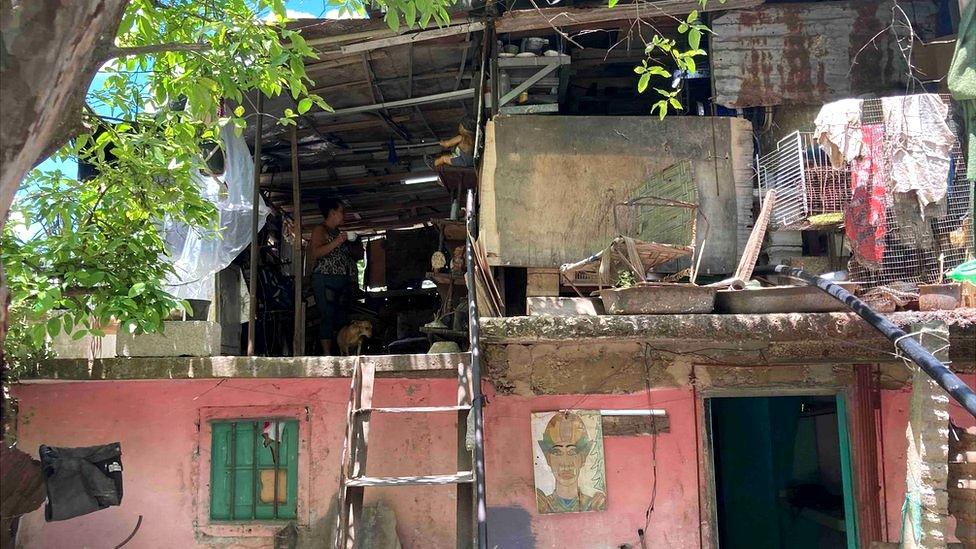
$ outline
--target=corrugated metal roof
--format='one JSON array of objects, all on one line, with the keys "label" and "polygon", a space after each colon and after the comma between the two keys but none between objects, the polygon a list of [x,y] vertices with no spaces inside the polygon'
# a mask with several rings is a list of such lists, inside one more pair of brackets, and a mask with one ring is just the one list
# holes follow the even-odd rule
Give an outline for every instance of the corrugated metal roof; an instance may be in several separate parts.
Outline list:
[{"label": "corrugated metal roof", "polygon": [[[771,106],[785,104],[816,104],[847,96],[870,92],[904,92],[908,79],[906,65],[891,31],[885,30],[893,21],[893,2],[852,0],[846,1],[771,5],[727,12],[713,20],[714,39],[711,53],[717,103],[730,107]],[[912,21],[916,32],[924,35],[935,30],[937,7],[932,1],[902,2],[901,7]],[[899,12],[897,27],[899,35],[908,35]]]}]

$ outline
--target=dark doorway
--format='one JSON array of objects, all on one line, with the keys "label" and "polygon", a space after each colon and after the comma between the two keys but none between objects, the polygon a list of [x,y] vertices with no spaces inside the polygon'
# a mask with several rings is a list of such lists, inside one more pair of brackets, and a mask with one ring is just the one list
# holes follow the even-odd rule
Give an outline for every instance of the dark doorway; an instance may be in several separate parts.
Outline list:
[{"label": "dark doorway", "polygon": [[856,522],[854,518],[845,412],[841,396],[785,396],[770,397],[713,398],[708,400],[714,466],[719,542],[721,549],[758,549],[788,547],[792,549],[856,548]]}]

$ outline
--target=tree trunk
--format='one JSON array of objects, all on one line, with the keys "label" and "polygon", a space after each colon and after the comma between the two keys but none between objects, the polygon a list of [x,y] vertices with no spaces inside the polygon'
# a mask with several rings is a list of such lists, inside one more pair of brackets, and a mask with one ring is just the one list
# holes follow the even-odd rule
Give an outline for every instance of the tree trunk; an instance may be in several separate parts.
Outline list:
[{"label": "tree trunk", "polygon": [[[76,134],[81,126],[81,115],[86,93],[101,63],[100,59],[113,44],[127,0],[0,0],[0,109],[3,119],[0,129],[0,232],[5,225],[14,196],[27,172]],[[30,459],[19,450],[7,448],[2,430],[6,428],[7,397],[6,366],[2,351],[6,335],[9,294],[0,264],[0,411],[0,454],[3,464],[3,517],[0,544],[6,547],[10,541],[10,519],[38,507],[43,500],[43,492],[39,490],[40,472],[38,467],[9,469],[15,464],[30,463]],[[8,507],[17,511],[8,513]]]},{"label": "tree trunk", "polygon": [[0,126],[0,230],[4,226],[15,194],[27,172],[75,134],[80,125],[85,95],[100,65],[100,56],[113,44],[127,0],[88,0],[82,1],[46,0],[0,0],[0,110],[5,121]]}]

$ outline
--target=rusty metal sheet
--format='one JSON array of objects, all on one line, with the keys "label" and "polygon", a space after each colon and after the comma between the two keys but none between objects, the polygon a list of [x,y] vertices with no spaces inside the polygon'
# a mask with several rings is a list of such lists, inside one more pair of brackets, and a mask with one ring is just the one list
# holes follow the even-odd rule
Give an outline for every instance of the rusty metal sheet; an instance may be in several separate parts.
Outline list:
[{"label": "rusty metal sheet", "polygon": [[[714,37],[711,53],[717,103],[729,107],[747,107],[792,104],[810,105],[869,92],[889,93],[904,92],[909,78],[906,62],[891,31],[886,29],[895,17],[902,21],[900,13],[893,13],[893,1],[849,0],[811,3],[766,5],[752,9],[730,11],[715,18],[713,22]],[[900,1],[899,5],[911,20],[916,33],[925,36],[936,32],[937,3],[921,1]]]}]

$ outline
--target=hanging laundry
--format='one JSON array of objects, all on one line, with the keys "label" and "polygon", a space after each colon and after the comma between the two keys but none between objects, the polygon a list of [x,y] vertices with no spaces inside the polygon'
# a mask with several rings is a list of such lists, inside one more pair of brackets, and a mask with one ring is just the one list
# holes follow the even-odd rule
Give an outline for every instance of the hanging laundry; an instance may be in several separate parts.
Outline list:
[{"label": "hanging laundry", "polygon": [[39,449],[39,453],[47,494],[47,504],[45,508],[45,520],[49,522],[63,520],[90,513],[107,507],[120,505],[123,497],[121,453],[120,445],[118,442],[99,446],[75,448],[61,448],[42,445]]},{"label": "hanging laundry", "polygon": [[854,159],[851,164],[852,170],[851,175],[852,195],[851,200],[845,211],[845,232],[851,243],[851,247],[858,262],[866,268],[876,270],[880,268],[885,248],[885,237],[887,229],[886,216],[886,197],[887,193],[883,174],[884,126],[872,124],[860,128],[865,154]]},{"label": "hanging laundry", "polygon": [[953,98],[958,101],[962,109],[967,142],[966,146],[968,166],[967,179],[976,179],[976,2],[971,0],[963,6],[958,28],[955,52],[947,76],[947,84]]},{"label": "hanging laundry", "polygon": [[955,137],[947,123],[948,107],[937,94],[917,94],[912,95],[882,98],[882,106],[884,115],[886,144],[884,153],[889,160],[891,185],[893,193],[908,193],[913,191],[918,202],[917,215],[924,219],[925,209],[929,204],[944,202],[947,192],[950,167],[950,152],[955,143]]},{"label": "hanging laundry", "polygon": [[831,164],[834,168],[841,168],[845,162],[851,162],[861,155],[864,147],[860,120],[862,99],[844,99],[823,105],[815,121],[816,128],[814,134],[821,148],[828,154]]}]

